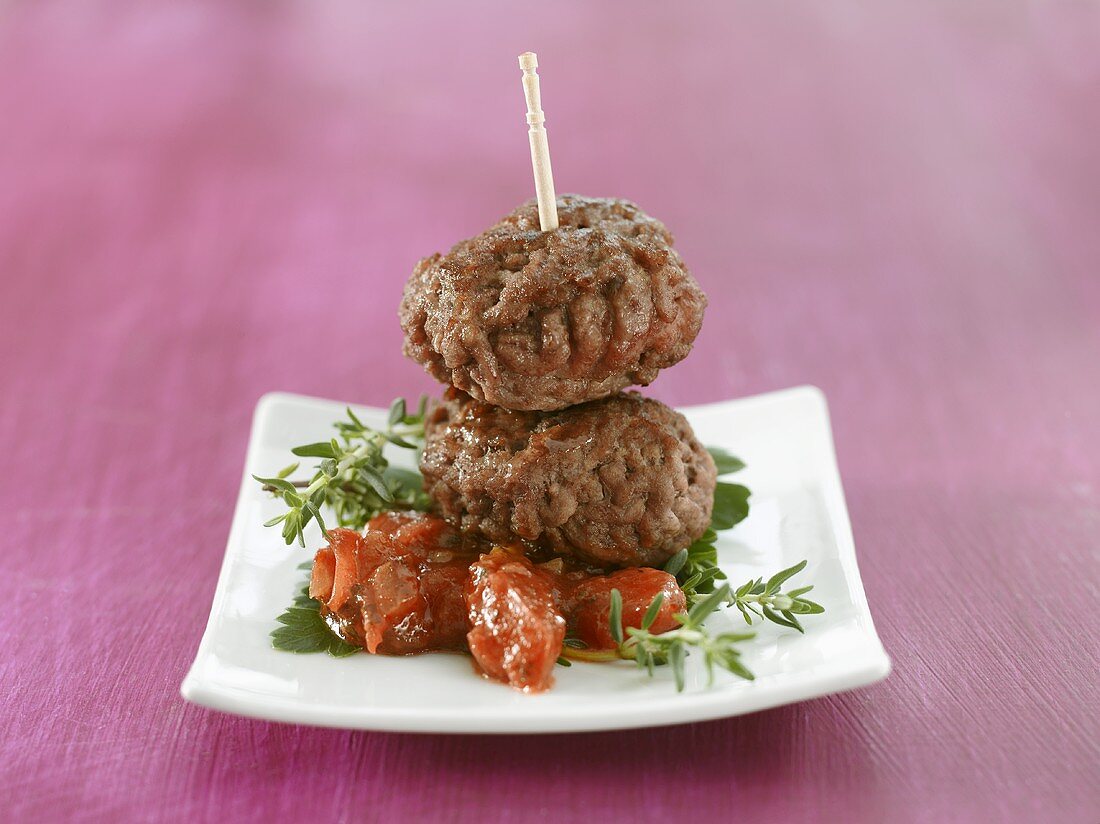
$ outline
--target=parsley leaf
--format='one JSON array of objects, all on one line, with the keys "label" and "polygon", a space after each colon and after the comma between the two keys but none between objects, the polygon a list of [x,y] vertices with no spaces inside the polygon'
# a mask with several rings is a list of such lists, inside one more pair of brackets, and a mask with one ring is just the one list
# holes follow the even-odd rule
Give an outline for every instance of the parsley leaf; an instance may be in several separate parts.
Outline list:
[{"label": "parsley leaf", "polygon": [[345,657],[360,651],[359,647],[347,643],[333,633],[320,614],[321,603],[309,597],[307,584],[299,590],[292,603],[293,604],[275,619],[282,625],[270,633],[275,649],[297,653],[314,653],[325,652],[335,657]]},{"label": "parsley leaf", "polygon": [[750,508],[748,500],[751,494],[748,488],[740,484],[733,484],[717,482],[714,494],[714,503],[712,517],[712,530],[723,530],[728,529],[747,518]]},{"label": "parsley leaf", "polygon": [[707,450],[715,462],[719,476],[735,473],[746,467],[742,460],[719,447],[706,447]]}]

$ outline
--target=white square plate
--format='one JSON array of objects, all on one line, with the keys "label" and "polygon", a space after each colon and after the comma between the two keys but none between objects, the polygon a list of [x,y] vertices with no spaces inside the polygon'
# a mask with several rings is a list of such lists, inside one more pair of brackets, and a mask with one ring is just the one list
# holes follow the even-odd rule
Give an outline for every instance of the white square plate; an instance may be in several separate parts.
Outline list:
[{"label": "white square plate", "polygon": [[[726,448],[748,464],[735,479],[753,489],[751,516],[732,530],[719,533],[719,559],[733,584],[780,570],[806,558],[809,566],[787,586],[815,583],[813,598],[826,607],[825,614],[804,617],[805,635],[770,624],[757,624],[757,639],[745,643],[743,659],[757,677],[752,683],[719,671],[711,687],[697,662],[688,657],[687,690],[678,694],[665,667],[652,679],[632,664],[580,664],[556,669],[556,685],[546,694],[526,695],[476,676],[469,658],[452,653],[399,658],[361,654],[339,659],[322,654],[300,655],[272,649],[269,633],[307,574],[297,568],[322,541],[315,531],[308,551],[283,545],[278,529],[262,527],[281,507],[249,475],[273,473],[286,464],[291,446],[323,439],[345,412],[341,403],[284,394],[267,394],[257,405],[241,489],[208,624],[194,662],[180,690],[187,700],[222,711],[279,721],[348,728],[424,732],[513,733],[584,731],[664,725],[732,716],[867,685],[887,676],[891,664],[876,634],[861,583],[823,395],[814,387],[799,388],[683,410],[703,444]],[[709,626],[746,629],[737,611],[711,617]],[[385,410],[356,409],[367,424],[383,425]]]}]

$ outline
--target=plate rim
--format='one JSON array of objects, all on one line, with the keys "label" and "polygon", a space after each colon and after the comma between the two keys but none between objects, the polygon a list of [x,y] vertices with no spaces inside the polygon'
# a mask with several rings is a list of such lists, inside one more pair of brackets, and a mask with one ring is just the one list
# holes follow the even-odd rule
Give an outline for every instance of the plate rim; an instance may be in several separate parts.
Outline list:
[{"label": "plate rim", "polygon": [[[632,703],[628,712],[608,716],[605,708],[593,708],[586,714],[583,704],[566,709],[544,707],[529,716],[493,716],[491,708],[473,708],[459,716],[453,710],[435,711],[430,707],[376,710],[365,704],[352,718],[343,710],[270,695],[260,696],[203,679],[200,671],[213,643],[214,626],[228,596],[230,574],[243,522],[243,513],[251,486],[249,470],[259,448],[260,424],[280,402],[344,404],[332,399],[281,391],[263,393],[253,411],[240,486],[207,621],[193,660],[179,690],[184,701],[223,712],[275,722],[344,729],[441,734],[512,734],[592,732],[665,726],[727,718],[843,692],[877,683],[890,675],[892,663],[875,628],[858,565],[849,515],[840,475],[828,406],[824,392],[816,386],[806,384],[750,396],[676,408],[686,414],[707,412],[735,402],[743,405],[772,402],[784,397],[810,397],[824,418],[825,493],[836,500],[829,510],[838,514],[833,524],[838,556],[860,626],[871,646],[860,656],[814,667],[820,672],[812,682],[784,684],[759,694],[737,693],[736,706],[731,706],[730,693],[716,690],[692,693],[689,701],[684,694],[673,693]],[[347,404],[352,407],[382,411],[381,407]],[[777,676],[762,676],[753,683],[762,684]],[[547,720],[559,722],[548,730]]]}]

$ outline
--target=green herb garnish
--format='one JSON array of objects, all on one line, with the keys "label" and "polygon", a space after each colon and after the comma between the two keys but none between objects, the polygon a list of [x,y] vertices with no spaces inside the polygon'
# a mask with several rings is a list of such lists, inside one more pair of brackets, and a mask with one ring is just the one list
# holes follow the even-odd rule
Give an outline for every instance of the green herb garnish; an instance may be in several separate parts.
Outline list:
[{"label": "green herb garnish", "polygon": [[[692,604],[713,592],[718,582],[727,579],[717,563],[717,532],[731,528],[749,516],[751,490],[740,484],[732,484],[719,481],[715,489],[711,526],[699,539],[672,557],[664,566],[664,570],[674,576]],[[744,462],[720,448],[712,447],[707,449],[714,460],[720,476],[737,472],[745,467]]]},{"label": "green herb garnish", "polygon": [[305,547],[304,529],[312,519],[316,521],[327,538],[328,532],[320,510],[325,506],[330,507],[339,526],[362,529],[371,518],[385,511],[400,510],[426,511],[429,504],[419,473],[390,466],[384,454],[386,444],[414,450],[422,446],[427,398],[422,396],[416,413],[409,414],[404,399],[398,399],[391,405],[387,428],[375,429],[366,425],[348,408],[347,419],[336,423],[338,438],[296,447],[292,451],[295,456],[322,459],[310,481],[289,481],[288,477],[300,466],[296,462],[271,478],[253,477],[287,504],[288,511],[266,522],[265,526],[282,525],[282,535],[288,546],[296,541]]},{"label": "green herb garnish", "polygon": [[314,653],[325,652],[335,657],[344,657],[360,651],[359,647],[347,643],[337,636],[328,625],[320,613],[321,603],[308,595],[308,582],[296,595],[291,606],[275,619],[282,625],[270,633],[273,647],[279,650],[297,653]]},{"label": "green herb garnish", "polygon": [[803,561],[777,573],[765,582],[762,578],[751,579],[731,593],[727,600],[729,604],[737,607],[747,624],[752,625],[755,617],[769,620],[779,625],[795,629],[800,632],[805,632],[796,615],[823,614],[824,607],[802,596],[814,589],[813,585],[802,587],[786,593],[781,592],[782,584],[806,567],[807,561]]},{"label": "green herb garnish", "polygon": [[727,583],[697,598],[687,612],[674,615],[679,627],[657,635],[649,631],[663,604],[663,594],[659,593],[648,606],[639,627],[628,627],[623,631],[621,593],[616,589],[611,591],[608,617],[610,634],[617,645],[613,650],[589,650],[578,639],[568,638],[563,649],[563,658],[594,662],[623,659],[633,660],[652,676],[657,666],[671,666],[678,692],[685,687],[685,662],[690,652],[702,653],[710,685],[716,666],[742,678],[753,681],[754,675],[741,661],[737,644],[755,638],[755,632],[710,634],[703,622],[723,605],[736,605],[750,625],[754,622],[749,614],[765,618],[783,626],[803,631],[794,614],[817,614],[825,611],[822,606],[801,597],[813,587],[804,587],[785,594],[779,592],[782,584],[806,566],[805,560],[772,576],[766,583],[759,579],[751,580],[734,592]]},{"label": "green herb garnish", "polygon": [[753,674],[740,660],[740,653],[735,644],[754,638],[755,633],[737,633],[729,632],[711,635],[702,624],[728,597],[728,585],[724,585],[698,601],[686,612],[674,616],[680,627],[656,635],[649,630],[663,603],[663,594],[658,594],[650,604],[639,627],[627,627],[624,634],[622,624],[622,597],[616,588],[610,594],[609,629],[618,646],[611,650],[591,650],[580,648],[574,639],[569,639],[563,651],[564,658],[589,661],[633,660],[652,676],[657,666],[670,665],[679,692],[685,687],[685,663],[689,650],[701,651],[708,674],[708,684],[713,678],[714,667],[718,666],[742,678],[753,680]]},{"label": "green herb garnish", "polygon": [[737,457],[732,455],[722,448],[716,447],[708,447],[707,450],[715,462],[719,476],[735,473],[746,467],[745,463]]}]

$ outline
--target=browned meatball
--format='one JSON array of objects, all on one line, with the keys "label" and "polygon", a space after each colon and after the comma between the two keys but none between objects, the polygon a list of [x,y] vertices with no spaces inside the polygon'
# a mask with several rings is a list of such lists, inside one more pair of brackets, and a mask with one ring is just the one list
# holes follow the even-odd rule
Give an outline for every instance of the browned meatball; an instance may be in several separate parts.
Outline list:
[{"label": "browned meatball", "polygon": [[405,353],[425,366],[435,378],[490,403],[516,410],[553,410],[606,396],[631,385],[648,385],[661,370],[682,360],[689,352],[702,323],[706,298],[672,246],[669,230],[628,201],[566,195],[558,198],[559,229],[541,233],[535,201],[530,201],[480,235],[457,244],[449,253],[421,260],[407,284],[400,309]]},{"label": "browned meatball", "polygon": [[444,403],[431,412],[421,464],[426,487],[444,518],[500,544],[521,538],[542,547],[604,565],[658,565],[703,534],[710,522],[716,478],[715,462],[697,440],[684,417],[663,404],[631,392],[549,413],[510,411],[475,400],[451,389]]}]

